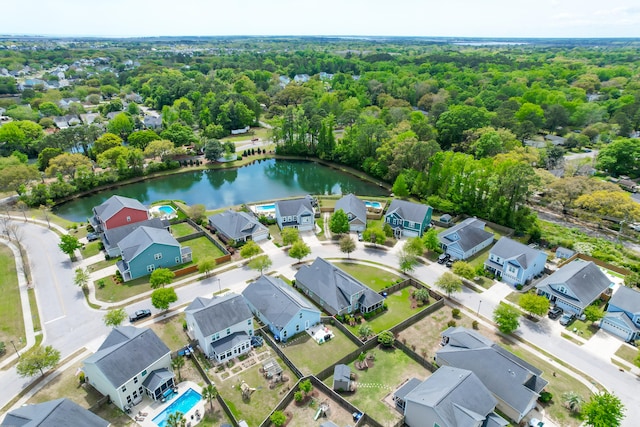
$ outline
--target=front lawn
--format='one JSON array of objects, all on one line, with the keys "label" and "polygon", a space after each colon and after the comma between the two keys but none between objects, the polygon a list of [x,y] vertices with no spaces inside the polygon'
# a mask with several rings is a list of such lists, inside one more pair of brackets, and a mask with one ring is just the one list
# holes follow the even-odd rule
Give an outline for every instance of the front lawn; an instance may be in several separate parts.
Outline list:
[{"label": "front lawn", "polygon": [[286,347],[282,349],[287,356],[304,375],[316,374],[322,370],[330,366],[343,357],[358,348],[347,336],[338,329],[329,325],[325,325],[334,333],[334,338],[322,344],[318,344],[309,334],[305,333],[300,334],[290,341],[286,343]]},{"label": "front lawn", "polygon": [[275,245],[279,247],[283,246],[282,236],[281,235],[281,231],[277,224],[273,224],[268,226],[269,232],[272,240]]},{"label": "front lawn", "polygon": [[148,327],[152,329],[164,343],[168,346],[171,351],[175,351],[183,347],[188,344],[188,338],[183,327],[184,315],[175,315],[168,318],[153,322]]},{"label": "front lawn", "polygon": [[[110,302],[118,302],[151,290],[149,283],[149,277],[147,276],[118,284],[114,280],[115,275],[110,275],[94,282],[96,299],[99,301]],[[99,286],[100,281],[104,281],[104,286]]]},{"label": "front lawn", "polygon": [[182,242],[181,243],[182,247],[187,246],[191,248],[192,252],[192,263],[197,264],[198,260],[208,257],[218,258],[225,254],[205,236],[204,236]]},{"label": "front lawn", "polygon": [[[393,404],[388,397],[405,381],[415,377],[421,380],[425,379],[431,374],[428,370],[420,365],[400,350],[394,348],[388,349],[378,347],[370,351],[374,356],[373,366],[365,370],[357,370],[354,366],[355,361],[347,364],[357,376],[356,380],[357,390],[352,393],[341,393],[344,398],[385,426],[395,425],[401,417],[400,413],[393,408]],[[331,388],[333,383],[333,375],[323,381]]]},{"label": "front lawn", "polygon": [[[19,350],[23,346],[25,334],[23,315],[18,282],[17,271],[13,253],[8,247],[2,244],[0,247],[0,292],[4,297],[0,301],[0,342],[5,342],[5,353],[0,359],[1,360],[14,353],[10,343],[13,342]],[[37,312],[37,307],[33,306],[31,308]]]},{"label": "front lawn", "polygon": [[86,258],[97,255],[100,253],[100,248],[101,242],[99,241],[95,241],[85,244],[80,251],[83,259]]},{"label": "front lawn", "polygon": [[588,340],[597,332],[598,329],[599,328],[590,321],[582,321],[576,318],[571,324],[566,327],[566,329],[575,333],[583,338],[583,339]]},{"label": "front lawn", "polygon": [[170,228],[171,234],[176,238],[186,236],[197,232],[198,231],[187,222],[182,222],[184,223],[179,223],[171,225]]},{"label": "front lawn", "polygon": [[88,268],[90,272],[94,272],[108,267],[116,264],[119,259],[120,261],[121,257],[116,257],[114,258],[106,259],[95,263],[88,266]]},{"label": "front lawn", "polygon": [[333,262],[334,265],[343,270],[376,292],[378,292],[396,283],[402,279],[401,277],[393,273],[373,266],[369,264],[361,264],[341,262]]},{"label": "front lawn", "polygon": [[639,350],[636,348],[626,344],[622,344],[615,354],[617,356],[635,366],[635,360],[639,354]]}]

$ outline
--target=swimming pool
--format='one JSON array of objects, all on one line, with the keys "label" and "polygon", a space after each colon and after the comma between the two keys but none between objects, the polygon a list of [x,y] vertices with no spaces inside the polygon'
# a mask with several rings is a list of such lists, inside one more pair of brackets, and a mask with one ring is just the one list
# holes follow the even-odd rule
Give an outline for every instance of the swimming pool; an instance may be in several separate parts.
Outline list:
[{"label": "swimming pool", "polygon": [[180,412],[186,415],[201,399],[201,395],[190,387],[186,392],[181,395],[172,403],[159,414],[153,418],[153,422],[160,427],[165,427],[168,416],[173,413]]},{"label": "swimming pool", "polygon": [[255,207],[255,211],[258,212],[263,212],[274,211],[275,209],[275,204],[266,204],[264,205],[256,205]]},{"label": "swimming pool", "polygon": [[168,205],[162,205],[158,207],[159,212],[160,211],[166,215],[171,215],[176,213],[175,209],[172,207]]},{"label": "swimming pool", "polygon": [[364,201],[365,205],[367,208],[380,209],[382,208],[382,204],[380,202],[372,201]]}]

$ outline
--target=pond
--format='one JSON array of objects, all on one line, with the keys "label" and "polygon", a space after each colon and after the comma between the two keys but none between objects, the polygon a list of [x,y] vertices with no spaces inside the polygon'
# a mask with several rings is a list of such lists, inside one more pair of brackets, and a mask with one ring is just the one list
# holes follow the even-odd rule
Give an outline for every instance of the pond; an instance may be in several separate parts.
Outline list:
[{"label": "pond", "polygon": [[362,180],[354,176],[314,162],[293,160],[263,159],[242,167],[233,169],[221,169],[187,172],[166,176],[113,188],[70,201],[54,208],[54,213],[68,220],[78,222],[85,221],[91,214],[93,207],[99,205],[114,194],[137,199],[146,205],[158,200],[172,199],[181,200],[189,204],[204,204],[208,210],[255,202],[310,194],[314,195],[345,194],[352,193],[363,196],[385,196],[390,193],[384,188],[376,184]]}]

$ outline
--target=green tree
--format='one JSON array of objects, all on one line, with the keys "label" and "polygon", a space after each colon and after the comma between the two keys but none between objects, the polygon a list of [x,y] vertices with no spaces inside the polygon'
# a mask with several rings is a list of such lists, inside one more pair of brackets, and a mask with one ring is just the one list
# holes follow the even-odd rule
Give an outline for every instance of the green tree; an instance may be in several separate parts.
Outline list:
[{"label": "green tree", "polygon": [[438,141],[444,150],[448,148],[453,144],[462,141],[465,130],[481,128],[489,125],[491,119],[491,115],[486,109],[467,105],[453,105],[446,111],[439,116],[435,126],[438,131]]},{"label": "green tree", "polygon": [[80,249],[82,246],[79,241],[77,237],[67,234],[61,236],[60,241],[58,245],[62,252],[70,256],[71,260],[75,260],[75,250]]},{"label": "green tree", "polygon": [[173,369],[177,370],[179,382],[181,382],[181,368],[184,367],[185,363],[185,358],[179,355],[177,356],[171,360],[171,365]]},{"label": "green tree", "polygon": [[637,159],[640,158],[640,140],[636,139],[620,138],[604,146],[599,152],[597,158],[597,167],[615,176],[624,175],[628,175],[632,177],[636,177],[640,176],[640,165]]},{"label": "green tree", "polygon": [[363,240],[369,242],[376,244],[382,244],[386,241],[386,237],[384,232],[380,227],[376,226],[376,227],[367,227],[363,233]]},{"label": "green tree", "polygon": [[590,305],[585,308],[583,313],[584,313],[586,320],[590,321],[591,322],[596,322],[603,318],[604,316],[604,311],[599,307],[594,305]]},{"label": "green tree", "polygon": [[450,299],[451,293],[460,291],[462,288],[462,282],[454,273],[446,272],[435,281],[435,286],[444,291],[447,295]]},{"label": "green tree", "polygon": [[187,126],[183,125],[179,123],[174,123],[171,125],[161,133],[161,137],[168,140],[172,141],[176,146],[181,146],[188,145],[196,141],[196,138],[191,128]]},{"label": "green tree", "polygon": [[123,139],[117,135],[113,133],[106,133],[95,140],[93,147],[93,152],[96,156],[112,148],[122,146]]},{"label": "green tree", "polygon": [[46,175],[51,177],[59,174],[73,178],[76,171],[81,167],[86,167],[90,169],[92,166],[91,160],[82,154],[74,153],[63,153],[49,160],[49,165],[45,172]]},{"label": "green tree", "polygon": [[590,399],[587,403],[583,405],[582,414],[586,421],[586,425],[594,427],[616,427],[620,426],[624,417],[624,413],[625,407],[618,397],[611,393],[605,391],[591,395]]},{"label": "green tree", "polygon": [[206,217],[205,215],[206,211],[206,208],[204,204],[196,204],[189,207],[187,211],[189,217],[196,223],[201,224],[205,221]]},{"label": "green tree", "polygon": [[358,336],[363,340],[367,340],[369,336],[373,335],[373,330],[370,325],[366,324],[364,324],[359,326],[358,331]]},{"label": "green tree", "polygon": [[349,220],[347,214],[341,209],[339,209],[333,213],[330,218],[329,223],[329,228],[332,233],[337,234],[341,234],[348,233],[350,228],[349,224]]},{"label": "green tree", "polygon": [[378,334],[378,343],[387,348],[392,347],[394,342],[395,338],[392,332],[387,330]]},{"label": "green tree", "polygon": [[175,273],[167,268],[158,268],[153,271],[150,276],[149,281],[152,289],[156,289],[172,283],[172,281],[175,277]]},{"label": "green tree", "polygon": [[172,141],[165,140],[155,140],[150,142],[144,150],[145,157],[149,158],[153,158],[160,157],[163,161],[167,155],[170,154],[175,147]]},{"label": "green tree", "polygon": [[166,427],[185,427],[187,422],[186,418],[185,418],[183,413],[179,411],[178,411],[168,415],[168,416],[165,423]]},{"label": "green tree", "polygon": [[38,156],[38,168],[40,171],[44,171],[48,168],[50,160],[58,155],[63,154],[63,150],[59,148],[47,147],[40,152]]},{"label": "green tree", "polygon": [[49,101],[41,103],[38,109],[41,114],[45,117],[57,116],[61,115],[61,111],[59,107],[55,104]]},{"label": "green tree", "polygon": [[418,259],[415,255],[406,249],[404,246],[398,253],[399,269],[405,274],[409,272],[414,270],[418,263]]},{"label": "green tree", "polygon": [[209,384],[203,388],[202,391],[202,397],[203,399],[208,401],[210,405],[211,413],[213,413],[213,402],[216,398],[218,393],[216,388],[214,384]]},{"label": "green tree", "polygon": [[147,147],[150,142],[162,139],[155,131],[151,130],[140,130],[142,131],[137,131],[130,134],[127,139],[128,143],[132,146],[143,150]]},{"label": "green tree", "polygon": [[311,252],[310,248],[304,241],[300,239],[293,243],[293,244],[289,250],[289,256],[295,259],[297,259],[299,263],[304,257],[308,256]]},{"label": "green tree", "polygon": [[307,379],[302,381],[299,383],[299,390],[303,392],[306,396],[307,395],[313,390],[313,386],[310,380],[311,379]]},{"label": "green tree", "polygon": [[111,133],[117,135],[124,140],[133,132],[134,127],[134,123],[129,114],[122,112],[117,114],[114,118],[110,120],[107,126],[107,130]]},{"label": "green tree", "polygon": [[507,304],[499,304],[496,308],[493,313],[493,319],[496,323],[498,325],[498,329],[505,334],[509,334],[516,330],[519,326],[519,322],[520,312],[515,308]]},{"label": "green tree", "polygon": [[22,355],[17,366],[17,373],[22,377],[31,377],[37,374],[44,375],[44,370],[55,367],[60,360],[60,352],[51,346],[38,346],[27,352]]},{"label": "green tree", "polygon": [[205,154],[205,158],[211,162],[217,161],[223,155],[225,151],[223,145],[217,140],[210,140],[205,144],[205,148],[204,150]]},{"label": "green tree", "polygon": [[177,294],[173,288],[158,288],[153,291],[151,295],[151,299],[152,305],[156,308],[160,310],[168,310],[170,304],[178,300]]},{"label": "green tree", "polygon": [[240,254],[243,259],[250,259],[261,253],[261,251],[260,247],[255,241],[251,240],[244,244],[240,250]]},{"label": "green tree", "polygon": [[281,235],[282,239],[284,245],[290,245],[299,240],[300,238],[298,229],[293,227],[286,227],[281,231]]},{"label": "green tree", "polygon": [[280,427],[284,425],[287,419],[287,418],[283,411],[277,410],[270,416],[270,420],[272,424],[276,427]]},{"label": "green tree", "polygon": [[422,256],[425,248],[424,243],[419,237],[414,237],[409,239],[404,243],[403,247],[406,252],[413,255],[417,257]]},{"label": "green tree", "polygon": [[429,290],[421,287],[415,291],[413,295],[416,300],[422,303],[427,303],[429,300]]},{"label": "green tree", "polygon": [[204,273],[205,277],[208,277],[211,271],[215,268],[216,264],[216,260],[212,257],[208,256],[198,261],[198,270],[200,274]]},{"label": "green tree", "polygon": [[341,252],[346,253],[347,253],[348,257],[349,259],[350,257],[350,253],[354,251],[356,248],[356,244],[354,239],[349,235],[344,235],[339,239],[339,244]]},{"label": "green tree", "polygon": [[26,186],[33,181],[40,179],[40,175],[37,169],[33,166],[29,166],[22,164],[16,164],[4,167],[0,166],[0,191],[2,191],[22,193]]},{"label": "green tree", "polygon": [[472,279],[475,275],[475,270],[473,266],[469,263],[465,261],[460,260],[453,263],[452,268],[453,273],[458,275],[467,279]]},{"label": "green tree", "polygon": [[550,304],[549,300],[545,297],[541,295],[537,295],[534,293],[530,292],[521,295],[518,304],[526,311],[532,315],[544,316],[549,309]]},{"label": "green tree", "polygon": [[90,274],[88,269],[78,268],[76,268],[74,272],[74,283],[75,285],[81,287],[82,291],[86,290],[90,280]]},{"label": "green tree", "polygon": [[409,197],[409,190],[403,174],[399,174],[392,187],[392,191],[395,197],[398,197],[403,199]]},{"label": "green tree", "polygon": [[113,309],[108,311],[103,317],[103,321],[106,326],[115,328],[121,325],[125,320],[127,315],[124,309],[120,308],[118,309]]},{"label": "green tree", "polygon": [[263,255],[255,258],[251,260],[248,264],[249,268],[259,271],[262,276],[263,271],[271,267],[272,261],[268,255]]},{"label": "green tree", "polygon": [[562,397],[564,405],[568,409],[572,412],[577,413],[581,413],[582,406],[585,402],[584,398],[577,393],[573,391],[569,391],[564,393],[563,393]]}]

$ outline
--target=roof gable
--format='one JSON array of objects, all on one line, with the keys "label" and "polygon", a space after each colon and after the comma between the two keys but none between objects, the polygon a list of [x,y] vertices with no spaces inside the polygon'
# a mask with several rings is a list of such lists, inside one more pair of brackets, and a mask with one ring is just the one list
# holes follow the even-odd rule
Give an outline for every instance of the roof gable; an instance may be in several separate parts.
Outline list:
[{"label": "roof gable", "polygon": [[7,413],[4,420],[0,425],[4,426],[21,427],[55,427],[59,426],[72,427],[108,427],[110,423],[72,401],[65,398],[61,398],[41,403],[25,405]]},{"label": "roof gable", "polygon": [[259,223],[259,221],[245,212],[237,212],[230,210],[223,212],[209,217],[209,223],[224,234],[233,239],[239,239],[250,235],[259,230],[266,230],[265,226]]},{"label": "roof gable", "polygon": [[210,299],[199,297],[185,309],[186,313],[192,315],[201,332],[205,337],[209,336],[242,322],[246,324],[247,320],[252,318],[253,316],[246,303],[244,298],[240,295],[231,293],[222,297],[215,297]]},{"label": "roof gable", "polygon": [[[612,284],[611,280],[602,272],[596,264],[590,261],[586,262],[579,260],[575,260],[566,264],[536,285],[537,289],[556,295],[563,295],[571,297],[584,306],[589,304],[593,301]],[[560,291],[564,286],[565,292]]]},{"label": "roof gable", "polygon": [[448,245],[455,241],[457,242],[461,249],[465,252],[487,240],[494,237],[493,233],[488,232],[484,230],[485,223],[475,218],[467,218],[466,220],[450,228],[439,233],[438,237],[441,243]]},{"label": "roof gable", "polygon": [[640,313],[640,292],[634,290],[628,287],[620,285],[616,291],[613,295],[609,302],[609,304],[619,308],[627,312],[632,313]]},{"label": "roof gable", "polygon": [[151,245],[156,244],[180,247],[180,245],[174,237],[166,230],[143,226],[137,228],[118,243],[118,248],[119,247],[125,260],[130,261],[139,255]]},{"label": "roof gable", "polygon": [[519,242],[506,237],[501,237],[498,241],[492,248],[490,253],[500,257],[504,260],[514,259],[521,266],[525,269],[529,268],[542,253],[546,261],[546,254],[543,252],[532,248]]},{"label": "roof gable", "polygon": [[143,205],[138,200],[122,196],[114,195],[98,206],[94,207],[95,213],[99,216],[101,220],[105,222],[121,210],[125,208],[140,210],[147,212],[147,208]]},{"label": "roof gable", "polygon": [[336,202],[334,212],[342,209],[346,214],[351,213],[354,217],[351,221],[358,219],[366,224],[367,210],[364,202],[358,198],[353,194],[350,193],[340,199]]},{"label": "roof gable", "polygon": [[276,209],[280,216],[291,216],[295,215],[299,216],[304,214],[308,214],[313,215],[314,211],[310,201],[308,198],[299,198],[297,199],[283,200],[275,202]]},{"label": "roof gable", "polygon": [[402,219],[416,223],[422,223],[426,218],[431,207],[427,205],[397,199],[393,199],[387,211],[387,215],[396,214]]}]

